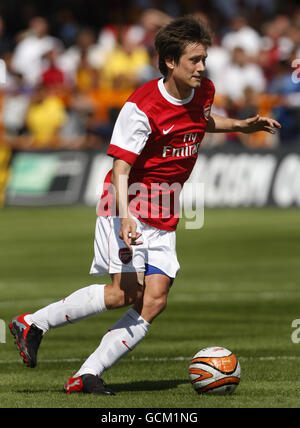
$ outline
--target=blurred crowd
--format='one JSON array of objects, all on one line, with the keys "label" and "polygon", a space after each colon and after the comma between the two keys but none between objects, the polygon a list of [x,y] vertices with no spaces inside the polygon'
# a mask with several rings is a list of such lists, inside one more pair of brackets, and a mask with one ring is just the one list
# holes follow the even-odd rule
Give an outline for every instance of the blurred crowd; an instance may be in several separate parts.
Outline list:
[{"label": "blurred crowd", "polygon": [[207,135],[205,142],[208,147],[223,146],[243,146],[253,148],[264,148],[300,145],[300,7],[293,3],[286,2],[289,6],[281,10],[276,0],[213,0],[208,7],[203,1],[166,1],[163,7],[150,0],[128,2],[135,7],[131,18],[113,20],[100,26],[82,24],[69,8],[60,9],[53,26],[53,18],[33,14],[29,17],[27,27],[11,35],[4,16],[0,16],[0,53],[2,69],[6,68],[5,83],[0,84],[1,141],[18,147],[41,148],[57,147],[70,148],[101,148],[108,144],[116,118],[123,104],[134,89],[145,82],[161,76],[157,67],[157,56],[154,49],[154,38],[158,29],[180,14],[190,13],[208,22],[212,28],[214,35],[213,46],[208,50],[207,76],[213,80],[216,88],[214,111],[220,114],[242,119],[259,114],[276,118],[284,126],[276,136],[259,133],[251,135],[230,134]]}]

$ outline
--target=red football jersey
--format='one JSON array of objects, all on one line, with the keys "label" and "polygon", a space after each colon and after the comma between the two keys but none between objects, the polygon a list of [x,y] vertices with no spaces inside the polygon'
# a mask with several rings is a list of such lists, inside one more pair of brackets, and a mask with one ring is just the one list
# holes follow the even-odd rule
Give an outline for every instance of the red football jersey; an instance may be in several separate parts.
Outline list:
[{"label": "red football jersey", "polygon": [[[192,171],[198,156],[198,151],[206,129],[215,92],[213,82],[203,77],[200,88],[194,89],[189,97],[184,100],[175,99],[166,90],[162,79],[157,79],[147,83],[136,90],[129,98],[123,107],[116,122],[107,154],[133,164],[129,177],[129,211],[140,220],[159,229],[166,230],[175,230],[179,220],[180,211],[179,202],[179,196],[184,184],[189,177]],[[104,189],[98,207],[97,213],[102,216],[117,215],[113,187],[111,183],[111,169],[105,178]]]}]

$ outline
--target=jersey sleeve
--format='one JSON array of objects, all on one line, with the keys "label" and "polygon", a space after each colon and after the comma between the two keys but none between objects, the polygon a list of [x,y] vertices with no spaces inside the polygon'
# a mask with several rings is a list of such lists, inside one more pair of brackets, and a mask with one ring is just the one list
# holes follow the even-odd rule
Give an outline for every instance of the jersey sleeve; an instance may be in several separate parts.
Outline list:
[{"label": "jersey sleeve", "polygon": [[210,79],[206,78],[205,80],[206,84],[205,88],[206,88],[207,97],[209,102],[211,102],[211,105],[214,101],[215,93],[215,88],[214,84]]},{"label": "jersey sleeve", "polygon": [[142,151],[151,133],[151,127],[147,115],[141,110],[138,107],[135,103],[127,101],[121,110],[116,122],[108,150],[107,154],[111,156],[125,161],[131,164],[133,164]]}]

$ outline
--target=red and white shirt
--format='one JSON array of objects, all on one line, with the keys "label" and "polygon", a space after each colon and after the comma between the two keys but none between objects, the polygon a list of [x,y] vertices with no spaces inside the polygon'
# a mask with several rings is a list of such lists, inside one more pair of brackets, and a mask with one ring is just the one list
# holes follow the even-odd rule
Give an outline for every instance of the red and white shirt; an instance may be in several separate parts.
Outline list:
[{"label": "red and white shirt", "polygon": [[[194,89],[189,97],[183,100],[176,99],[167,92],[162,79],[157,79],[149,82],[137,89],[129,98],[123,107],[116,122],[107,154],[115,158],[121,159],[133,165],[129,177],[129,211],[140,220],[154,227],[164,230],[175,230],[179,220],[179,195],[182,188],[192,171],[198,156],[198,151],[205,133],[215,92],[213,82],[203,77],[200,88]],[[98,207],[97,213],[101,216],[116,215],[113,186],[111,184],[111,169],[105,179],[103,192]]]}]

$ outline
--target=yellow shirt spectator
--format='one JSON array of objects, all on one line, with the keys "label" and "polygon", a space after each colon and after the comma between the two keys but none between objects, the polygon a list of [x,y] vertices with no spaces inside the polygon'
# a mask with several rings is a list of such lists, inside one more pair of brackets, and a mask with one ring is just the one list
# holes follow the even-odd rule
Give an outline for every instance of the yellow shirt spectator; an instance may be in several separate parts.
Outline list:
[{"label": "yellow shirt spectator", "polygon": [[136,47],[129,52],[129,51],[120,46],[109,54],[101,71],[100,83],[100,87],[105,88],[111,88],[115,85],[115,81],[117,78],[119,89],[135,89],[138,83],[137,78],[138,73],[143,67],[149,63],[149,56],[147,50],[141,46]]},{"label": "yellow shirt spectator", "polygon": [[66,116],[65,107],[62,101],[59,97],[52,95],[45,95],[43,94],[41,98],[33,102],[29,108],[26,122],[28,129],[34,138],[36,146],[43,147],[51,145],[51,139],[56,136],[59,130],[66,120]]}]

